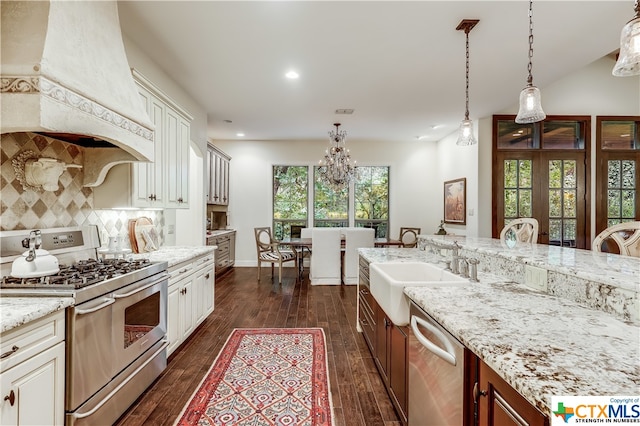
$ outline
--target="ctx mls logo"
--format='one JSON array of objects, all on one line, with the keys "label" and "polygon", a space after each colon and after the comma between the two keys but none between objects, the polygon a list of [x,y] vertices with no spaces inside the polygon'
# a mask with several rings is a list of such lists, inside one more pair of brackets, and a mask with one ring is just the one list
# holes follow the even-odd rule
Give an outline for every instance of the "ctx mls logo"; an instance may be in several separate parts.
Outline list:
[{"label": "ctx mls logo", "polygon": [[640,424],[640,396],[604,396],[552,396],[552,412],[554,416],[551,420],[551,426],[558,426],[567,424],[590,423],[603,423],[613,425],[625,425],[629,423]]},{"label": "ctx mls logo", "polygon": [[553,414],[558,417],[561,417],[565,423],[568,423],[569,419],[575,415],[575,412],[573,407],[565,407],[563,402],[558,402],[558,406],[556,411],[553,411]]}]

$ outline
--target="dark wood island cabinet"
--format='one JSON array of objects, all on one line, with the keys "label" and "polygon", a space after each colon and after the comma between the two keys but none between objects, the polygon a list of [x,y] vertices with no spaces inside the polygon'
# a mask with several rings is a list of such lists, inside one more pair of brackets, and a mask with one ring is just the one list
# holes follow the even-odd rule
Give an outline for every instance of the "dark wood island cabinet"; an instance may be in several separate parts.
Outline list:
[{"label": "dark wood island cabinet", "polygon": [[[420,396],[410,396],[408,372],[409,366],[409,342],[410,326],[397,326],[392,322],[371,294],[369,276],[369,261],[360,255],[359,266],[359,323],[365,341],[370,350],[377,368],[396,411],[403,425],[416,426],[408,423],[409,401],[420,401]],[[464,408],[463,421],[465,426],[506,426],[515,425],[548,426],[549,418],[528,401],[469,349],[465,349],[464,358]]]}]

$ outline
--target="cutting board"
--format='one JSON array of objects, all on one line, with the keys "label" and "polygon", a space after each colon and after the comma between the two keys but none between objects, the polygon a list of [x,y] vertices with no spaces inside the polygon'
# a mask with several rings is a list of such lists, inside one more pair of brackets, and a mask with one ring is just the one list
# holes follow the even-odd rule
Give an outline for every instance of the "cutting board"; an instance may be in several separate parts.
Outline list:
[{"label": "cutting board", "polygon": [[139,253],[139,252],[135,235],[135,227],[136,219],[130,219],[128,222],[128,229],[127,229],[129,237],[130,242],[130,246],[134,254],[135,253]]},{"label": "cutting board", "polygon": [[139,253],[146,252],[151,252],[159,249],[159,237],[152,220],[146,217],[142,217],[135,220],[134,228],[134,232],[136,244]]}]

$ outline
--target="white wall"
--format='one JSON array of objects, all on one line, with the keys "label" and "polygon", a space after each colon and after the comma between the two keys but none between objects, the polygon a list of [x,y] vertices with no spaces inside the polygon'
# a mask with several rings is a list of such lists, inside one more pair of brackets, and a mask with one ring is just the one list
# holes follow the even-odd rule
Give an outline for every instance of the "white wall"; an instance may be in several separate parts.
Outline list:
[{"label": "white wall", "polygon": [[437,143],[438,175],[439,186],[432,189],[439,194],[439,205],[435,210],[440,212],[440,219],[444,219],[444,182],[461,178],[466,178],[466,225],[445,224],[446,232],[458,235],[477,236],[478,232],[478,145],[464,146],[456,145],[458,136],[457,132],[444,138]]},{"label": "white wall", "polygon": [[[232,157],[230,168],[230,184],[229,227],[237,230],[236,251],[236,266],[256,266],[256,253],[253,227],[272,225],[272,165],[315,165],[322,156],[329,140],[305,141],[227,141],[217,140],[214,144]],[[390,165],[390,235],[397,237],[400,226],[412,226],[421,227],[424,233],[432,233],[436,231],[442,216],[442,192],[440,179],[437,173],[437,143],[421,141],[364,142],[347,140],[347,146],[358,165]]]},{"label": "white wall", "polygon": [[123,39],[130,67],[134,68],[141,73],[158,87],[170,98],[193,116],[190,129],[191,136],[190,163],[189,169],[190,187],[189,209],[182,210],[166,209],[164,216],[165,223],[163,230],[166,245],[205,245],[205,219],[204,215],[205,207],[204,193],[203,189],[205,184],[204,165],[207,141],[207,115],[205,110],[187,93],[179,86],[179,82],[172,79],[135,44],[123,33]]}]

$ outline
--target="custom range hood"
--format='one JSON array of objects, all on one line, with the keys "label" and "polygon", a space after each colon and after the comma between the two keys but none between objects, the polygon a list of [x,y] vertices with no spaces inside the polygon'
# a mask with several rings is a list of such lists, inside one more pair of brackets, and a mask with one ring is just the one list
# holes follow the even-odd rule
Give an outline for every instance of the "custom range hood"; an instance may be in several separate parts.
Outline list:
[{"label": "custom range hood", "polygon": [[7,1],[3,0],[1,27],[1,111],[0,128],[2,133],[34,132],[85,147],[84,154],[84,186],[98,186],[112,166],[120,163],[136,161],[151,161],[154,150],[154,127],[144,108],[130,69],[123,44],[116,1]]}]

